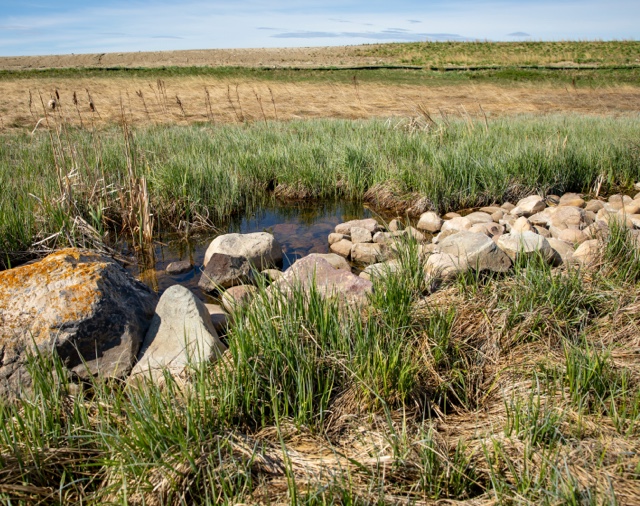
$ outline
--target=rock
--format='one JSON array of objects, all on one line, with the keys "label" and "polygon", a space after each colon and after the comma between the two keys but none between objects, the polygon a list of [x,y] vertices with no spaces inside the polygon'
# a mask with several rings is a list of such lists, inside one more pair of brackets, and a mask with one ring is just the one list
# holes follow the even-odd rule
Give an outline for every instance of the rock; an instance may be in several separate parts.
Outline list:
[{"label": "rock", "polygon": [[505,213],[505,211],[501,209],[491,214],[491,217],[494,222],[497,223],[504,217]]},{"label": "rock", "polygon": [[632,223],[635,228],[640,228],[640,214],[634,214],[628,216]]},{"label": "rock", "polygon": [[481,233],[486,235],[492,237],[500,235],[504,233],[504,226],[493,222],[491,223],[479,223],[472,226],[468,231],[474,233]]},{"label": "rock", "polygon": [[379,230],[379,226],[376,220],[372,218],[367,219],[359,220],[353,220],[340,224],[335,227],[335,233],[343,234],[347,235],[351,235],[351,228],[356,227],[363,228],[367,230],[372,234]]},{"label": "rock", "polygon": [[[228,289],[222,294],[221,301],[224,308],[228,313],[232,313],[240,307],[251,301],[257,290],[256,286],[248,285],[238,285]],[[274,283],[270,286],[274,285],[284,278],[284,276]]]},{"label": "rock", "polygon": [[581,230],[587,226],[586,219],[586,215],[583,209],[576,207],[562,206],[557,209],[550,218],[549,224],[550,228],[553,227],[561,230],[569,228]]},{"label": "rock", "polygon": [[552,249],[556,254],[556,265],[567,264],[571,263],[574,251],[573,247],[568,243],[564,241],[558,239],[552,238],[547,239],[549,244]]},{"label": "rock", "polygon": [[367,266],[360,275],[362,278],[371,280],[371,278],[393,274],[399,271],[401,267],[401,263],[396,260],[392,260],[388,262],[377,263]]},{"label": "rock", "polygon": [[356,243],[369,243],[373,242],[372,233],[368,230],[361,227],[353,226],[350,231],[351,235],[351,242],[355,244]]},{"label": "rock", "polygon": [[636,190],[640,190],[640,182],[636,182],[635,184],[634,182],[634,187]]},{"label": "rock", "polygon": [[397,232],[403,230],[404,226],[402,222],[399,218],[398,218],[391,220],[387,229],[391,232]]},{"label": "rock", "polygon": [[580,264],[584,266],[590,266],[596,263],[600,257],[600,242],[596,239],[592,239],[584,242],[573,252],[573,259]]},{"label": "rock", "polygon": [[605,239],[609,234],[609,228],[607,223],[602,221],[597,221],[584,229],[584,233],[586,234],[589,239]]},{"label": "rock", "polygon": [[453,231],[457,232],[459,231],[468,230],[473,225],[470,220],[464,217],[455,217],[443,223],[441,230],[441,232]]},{"label": "rock", "polygon": [[426,212],[421,215],[419,220],[416,226],[417,229],[426,231],[431,233],[435,233],[440,231],[443,223],[443,220],[434,212]]},{"label": "rock", "polygon": [[251,265],[245,256],[235,256],[219,253],[214,253],[210,258],[199,280],[198,285],[201,289],[207,292],[217,291],[221,288],[226,288],[247,282],[252,278]]},{"label": "rock", "polygon": [[636,214],[640,212],[640,200],[632,200],[634,201],[626,202],[624,203],[622,208],[618,211],[619,213],[630,214],[628,215]]},{"label": "rock", "polygon": [[626,195],[619,194],[615,194],[615,195],[610,196],[608,200],[609,203],[620,208],[625,204],[634,200],[630,197]]},{"label": "rock", "polygon": [[597,213],[596,222],[600,222],[605,224],[611,226],[612,222],[630,229],[634,228],[633,220],[628,215],[615,213],[610,212],[605,209],[602,209]]},{"label": "rock", "polygon": [[498,212],[503,212],[502,208],[498,206],[487,206],[479,208],[479,211],[490,215],[495,213]]},{"label": "rock", "polygon": [[406,236],[411,238],[418,242],[424,242],[426,239],[425,235],[418,231],[416,228],[409,226],[404,231]]},{"label": "rock", "polygon": [[221,305],[213,304],[204,304],[209,313],[211,318],[212,323],[216,331],[220,334],[224,334],[226,331],[227,323],[229,315],[226,312]]},{"label": "rock", "polygon": [[351,254],[351,250],[353,246],[352,242],[346,239],[344,239],[330,245],[330,250],[335,253],[349,260]]},{"label": "rock", "polygon": [[187,260],[182,261],[172,262],[167,265],[165,270],[167,274],[173,275],[177,275],[185,273],[193,269],[193,264]]},{"label": "rock", "polygon": [[599,200],[594,199],[589,201],[588,201],[585,206],[585,211],[590,211],[596,213],[605,206],[603,202]]},{"label": "rock", "polygon": [[161,377],[165,368],[173,375],[180,375],[188,365],[219,357],[226,348],[220,341],[207,308],[185,286],[173,285],[167,289],[161,297],[139,354],[138,361],[131,372],[131,376],[142,375],[150,376],[154,379]]},{"label": "rock", "polygon": [[434,244],[419,244],[418,247],[418,253],[421,257],[425,257],[435,252],[438,245]]},{"label": "rock", "polygon": [[349,236],[344,234],[332,233],[330,233],[328,237],[328,241],[329,245],[335,244],[336,243],[344,239],[349,240]]},{"label": "rock", "polygon": [[533,215],[531,215],[528,219],[531,224],[535,226],[536,225],[548,227],[551,221],[551,218],[559,208],[553,207],[548,207],[542,211]]},{"label": "rock", "polygon": [[581,195],[574,193],[565,193],[559,200],[559,205],[560,207],[564,206],[568,206],[582,208],[586,205]]},{"label": "rock", "polygon": [[547,240],[543,237],[533,232],[523,232],[521,233],[511,233],[500,236],[497,241],[498,247],[507,254],[512,261],[516,260],[523,257],[527,259],[531,258],[537,255],[541,255],[546,261],[553,261],[554,254]]},{"label": "rock", "polygon": [[455,212],[449,212],[444,215],[443,214],[443,219],[446,220],[450,220],[454,218],[460,218],[461,216],[461,215]]},{"label": "rock", "polygon": [[338,297],[350,304],[360,305],[366,303],[373,286],[371,282],[355,275],[349,271],[341,269],[336,269],[323,258],[307,256],[298,261],[285,271],[282,278],[269,287],[268,291],[280,290],[287,295],[295,285],[308,292],[313,285],[323,297]]},{"label": "rock", "polygon": [[468,262],[461,260],[457,257],[451,255],[439,253],[433,253],[426,261],[424,269],[426,278],[429,283],[436,279],[449,280],[455,278],[459,273],[466,272],[469,268]]},{"label": "rock", "polygon": [[500,207],[507,212],[509,212],[517,206],[515,206],[509,202],[504,202]]},{"label": "rock", "polygon": [[136,280],[123,268],[113,260],[97,253],[70,248],[52,254],[40,261],[0,272],[0,397],[19,395],[22,386],[28,389],[30,382],[26,367],[26,352],[35,346],[45,355],[55,350],[67,368],[83,378],[98,373],[105,377],[123,377],[130,371],[153,315],[157,297],[147,286]]},{"label": "rock", "polygon": [[325,260],[336,269],[340,269],[345,270],[351,272],[351,267],[344,257],[341,256],[334,253],[323,254],[317,253],[313,253],[304,258],[312,257],[313,258],[321,258]]},{"label": "rock", "polygon": [[517,218],[514,216],[510,214],[506,214],[500,221],[499,219],[499,224],[505,226],[509,231],[511,227],[515,222]]},{"label": "rock", "polygon": [[583,231],[574,229],[565,229],[561,230],[557,237],[559,240],[574,244],[580,244],[586,241],[588,238],[586,234]]},{"label": "rock", "polygon": [[391,244],[393,243],[405,235],[405,231],[397,231],[395,232],[376,232],[373,237],[373,242],[379,244]]},{"label": "rock", "polygon": [[546,208],[546,204],[544,198],[538,195],[533,195],[520,200],[515,207],[509,212],[514,216],[518,217],[523,216],[527,217],[540,212]]},{"label": "rock", "polygon": [[548,205],[552,206],[556,206],[558,205],[560,201],[560,197],[556,195],[550,194],[545,197],[545,201]]},{"label": "rock", "polygon": [[534,230],[530,222],[523,216],[515,221],[511,226],[511,232],[517,232],[534,231]]},{"label": "rock", "polygon": [[269,282],[273,282],[280,278],[282,275],[282,271],[275,269],[266,269],[262,271],[261,270],[261,275],[263,275]]},{"label": "rock", "polygon": [[241,234],[234,233],[222,235],[215,238],[209,246],[205,254],[204,265],[206,267],[211,257],[214,253],[220,253],[233,256],[244,256],[257,270],[262,270],[271,266],[280,264],[282,261],[282,248],[273,235],[265,232],[255,232],[257,233]]},{"label": "rock", "polygon": [[353,244],[351,251],[351,259],[356,262],[371,264],[385,260],[387,256],[387,250],[383,244],[369,243],[359,243],[357,244]]},{"label": "rock", "polygon": [[480,223],[489,223],[494,222],[490,214],[483,212],[473,212],[463,217],[470,221],[472,225]]},{"label": "rock", "polygon": [[446,238],[437,247],[436,252],[442,254],[448,255],[458,258],[453,262],[462,263],[466,262],[469,268],[479,271],[506,272],[511,266],[511,261],[496,245],[487,235],[464,231]]},{"label": "rock", "polygon": [[552,237],[550,231],[547,229],[541,226],[535,225],[534,228],[536,233],[548,239]]}]

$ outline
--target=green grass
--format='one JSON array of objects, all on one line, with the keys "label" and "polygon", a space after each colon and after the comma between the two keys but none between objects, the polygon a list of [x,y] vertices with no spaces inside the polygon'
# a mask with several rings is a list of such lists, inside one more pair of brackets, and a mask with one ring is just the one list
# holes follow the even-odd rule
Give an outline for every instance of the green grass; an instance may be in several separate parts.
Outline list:
[{"label": "green grass", "polygon": [[[552,271],[535,261],[504,276],[466,278],[427,297],[416,243],[400,245],[400,274],[376,277],[370,308],[358,311],[295,289],[288,299],[277,293],[269,296],[262,284],[251,307],[234,315],[227,338],[230,353],[218,364],[193,364],[187,372],[188,389],[167,374],[164,387],[150,383],[134,388],[96,378],[80,386],[72,384],[56,357],[35,356],[30,363],[34,391],[14,403],[0,401],[0,498],[9,504],[37,502],[94,504],[391,504],[446,500],[510,503],[577,504],[630,503],[637,494],[640,465],[635,450],[640,429],[640,387],[637,363],[617,361],[634,341],[615,318],[626,313],[637,328],[637,280],[612,274],[611,264],[620,260],[609,256],[596,271]],[[524,300],[539,304],[550,324],[526,329],[504,325]],[[554,312],[545,312],[545,285],[555,284],[553,302],[571,301]],[[576,314],[598,293],[603,301],[589,306],[588,316],[576,318]]]},{"label": "green grass", "polygon": [[361,200],[366,196],[378,207],[408,200],[418,194],[428,198],[434,210],[445,211],[515,199],[534,192],[590,191],[599,176],[604,178],[603,192],[627,188],[640,179],[640,122],[636,116],[612,119],[569,116],[521,117],[469,123],[461,120],[441,120],[434,126],[416,128],[402,119],[355,121],[324,120],[266,124],[169,126],[133,130],[128,163],[123,133],[117,128],[92,133],[63,127],[59,136],[45,132],[5,134],[0,149],[0,183],[4,190],[0,198],[0,261],[6,264],[15,252],[26,251],[36,242],[58,233],[56,245],[64,244],[78,237],[77,215],[100,232],[120,233],[131,198],[129,162],[135,178],[146,178],[156,228],[169,229],[181,222],[201,223],[207,220],[219,225],[231,215],[251,211],[276,195],[280,198],[333,199]]}]

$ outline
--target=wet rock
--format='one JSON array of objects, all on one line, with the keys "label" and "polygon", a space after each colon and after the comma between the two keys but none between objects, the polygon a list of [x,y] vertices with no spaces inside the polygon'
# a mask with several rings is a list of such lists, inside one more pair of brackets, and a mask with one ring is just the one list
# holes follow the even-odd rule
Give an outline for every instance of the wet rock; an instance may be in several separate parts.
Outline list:
[{"label": "wet rock", "polygon": [[222,235],[217,237],[212,241],[205,254],[204,264],[205,268],[213,254],[218,253],[234,256],[243,256],[256,268],[260,270],[282,263],[282,248],[273,235],[265,232],[255,232],[257,233],[241,234],[234,233]]},{"label": "wet rock", "polygon": [[349,304],[354,304],[358,305],[366,303],[373,286],[371,282],[355,275],[349,271],[342,269],[336,269],[324,259],[319,257],[306,257],[298,261],[285,271],[282,278],[269,287],[268,291],[279,290],[286,294],[290,292],[294,286],[300,286],[303,290],[309,291],[313,285],[323,297],[337,297]]},{"label": "wet rock", "polygon": [[138,361],[131,372],[131,376],[144,375],[156,379],[163,375],[163,369],[167,369],[173,375],[180,375],[187,366],[219,357],[226,348],[220,341],[212,322],[209,312],[203,303],[185,287],[174,284],[165,291],[159,301],[152,321],[139,354]]},{"label": "wet rock", "polygon": [[361,243],[352,245],[351,254],[351,259],[356,262],[370,264],[386,260],[388,254],[388,250],[383,244],[373,243]]},{"label": "wet rock", "polygon": [[369,243],[373,242],[372,233],[368,230],[364,228],[355,226],[350,229],[351,238],[351,242],[355,244],[356,243]]},{"label": "wet rock", "polygon": [[538,195],[533,195],[520,200],[515,207],[509,212],[514,216],[518,217],[523,216],[527,217],[540,212],[546,208],[546,204],[544,198]]},{"label": "wet rock", "polygon": [[353,220],[340,224],[336,226],[334,232],[340,234],[351,235],[351,228],[356,227],[363,228],[367,230],[372,234],[379,230],[379,226],[376,220],[372,218],[367,219],[359,220]]},{"label": "wet rock", "polygon": [[511,266],[511,260],[497,246],[487,235],[464,231],[446,238],[437,247],[436,252],[456,257],[458,263],[466,263],[469,268],[479,271],[506,272]]},{"label": "wet rock", "polygon": [[[222,294],[221,301],[224,308],[228,313],[232,313],[240,307],[250,302],[257,291],[257,287],[250,285],[238,285],[228,289]],[[271,285],[277,284],[280,280],[278,280]]]},{"label": "wet rock", "polygon": [[500,236],[497,241],[498,247],[507,254],[513,262],[522,257],[529,259],[539,255],[547,261],[553,261],[554,254],[547,240],[543,237],[533,232],[523,232],[521,233],[511,233]]},{"label": "wet rock", "polygon": [[339,241],[330,245],[330,250],[335,253],[347,259],[349,259],[351,255],[351,251],[353,246],[352,242],[346,239],[343,239]]},{"label": "wet rock", "polygon": [[172,275],[177,275],[182,274],[188,272],[193,269],[193,264],[188,259],[183,261],[172,262],[168,264],[165,270],[167,274]]},{"label": "wet rock", "polygon": [[130,371],[153,315],[157,299],[147,286],[136,280],[113,260],[93,252],[74,249],[66,249],[55,253],[38,262],[0,272],[0,396],[12,396],[31,383],[26,368],[26,352],[35,345],[44,355],[55,350],[69,369],[83,378],[99,372],[105,377],[123,377]]},{"label": "wet rock", "polygon": [[416,226],[417,229],[426,231],[431,233],[435,233],[440,231],[443,223],[443,220],[434,212],[426,212],[421,215],[419,220]]},{"label": "wet rock", "polygon": [[200,278],[198,285],[201,289],[207,292],[211,292],[248,282],[252,276],[251,265],[245,256],[235,256],[218,253],[214,253],[210,258]]}]

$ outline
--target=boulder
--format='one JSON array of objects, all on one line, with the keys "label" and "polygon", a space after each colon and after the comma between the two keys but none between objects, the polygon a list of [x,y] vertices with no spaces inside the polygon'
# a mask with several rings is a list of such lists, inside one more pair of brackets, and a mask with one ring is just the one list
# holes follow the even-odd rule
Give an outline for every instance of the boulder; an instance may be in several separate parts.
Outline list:
[{"label": "boulder", "polygon": [[343,269],[336,269],[324,259],[320,257],[307,256],[299,260],[283,273],[283,277],[268,288],[269,291],[280,290],[285,294],[289,293],[294,287],[299,286],[307,293],[313,285],[323,297],[337,297],[349,304],[362,304],[366,303],[373,286],[371,282]]},{"label": "boulder", "polygon": [[496,223],[497,223],[503,218],[505,214],[505,210],[500,209],[500,210],[497,211],[491,214],[492,220]]},{"label": "boulder", "polygon": [[600,241],[596,239],[592,239],[584,242],[573,252],[573,260],[584,266],[590,266],[594,264],[600,259],[601,249]]},{"label": "boulder", "polygon": [[418,222],[416,226],[417,229],[427,231],[425,232],[435,233],[440,231],[443,223],[443,220],[439,217],[437,213],[433,212],[426,212],[421,215]]},{"label": "boulder", "polygon": [[595,199],[588,201],[585,206],[585,211],[590,211],[596,213],[601,209],[604,207],[604,203],[602,201]]},{"label": "boulder", "polygon": [[379,226],[376,220],[372,218],[367,219],[359,220],[353,220],[343,223],[336,226],[334,232],[337,233],[347,235],[351,235],[351,228],[356,227],[363,228],[367,230],[372,234],[379,230]]},{"label": "boulder", "polygon": [[403,230],[404,226],[403,222],[398,218],[394,219],[389,222],[388,230],[391,232],[397,232]]},{"label": "boulder", "polygon": [[261,275],[265,278],[270,282],[276,281],[278,279],[282,276],[282,271],[275,269],[266,269],[262,271],[261,270]]},{"label": "boulder", "polygon": [[588,240],[587,236],[583,231],[575,229],[565,229],[561,230],[557,236],[557,239],[573,244],[580,244]]},{"label": "boulder", "polygon": [[374,277],[384,276],[396,273],[400,270],[401,266],[400,262],[396,260],[390,260],[392,261],[373,264],[368,266],[361,272],[359,276],[365,279],[371,279]]},{"label": "boulder", "polygon": [[631,202],[633,199],[629,196],[620,194],[616,194],[611,196],[610,196],[608,200],[608,203],[618,208],[622,208],[624,204]]},{"label": "boulder", "polygon": [[321,258],[325,260],[336,269],[340,269],[344,270],[351,271],[351,267],[344,257],[341,256],[334,253],[323,254],[317,253],[312,253],[306,257]]},{"label": "boulder", "polygon": [[577,207],[564,206],[560,207],[554,212],[549,221],[549,228],[553,227],[562,230],[567,228],[581,230],[587,226],[586,215],[584,210]]},{"label": "boulder", "polygon": [[226,312],[221,305],[215,304],[209,304],[205,303],[205,306],[209,313],[213,325],[218,334],[222,334],[226,332],[227,323],[229,316]]},{"label": "boulder", "polygon": [[372,233],[368,230],[364,228],[353,226],[350,232],[351,238],[351,242],[355,244],[356,243],[369,243],[373,242]]},{"label": "boulder", "polygon": [[565,193],[559,200],[558,206],[566,206],[577,207],[581,208],[585,207],[585,202],[581,194],[571,193]]},{"label": "boulder", "polygon": [[[250,302],[257,291],[257,287],[250,285],[239,285],[227,289],[222,295],[221,300],[223,308],[229,313],[232,313],[240,307]],[[278,280],[271,285],[277,284],[280,280]]]},{"label": "boulder", "polygon": [[341,240],[345,240],[343,239],[349,240],[349,236],[344,234],[332,233],[330,233],[328,237],[328,241],[329,245],[335,244]]},{"label": "boulder", "polygon": [[441,232],[447,232],[452,231],[457,232],[470,229],[473,223],[465,217],[455,217],[443,223],[441,230]]},{"label": "boulder", "polygon": [[26,368],[26,352],[34,346],[44,355],[55,350],[68,368],[81,377],[99,373],[105,377],[124,377],[131,369],[153,315],[157,297],[147,286],[136,280],[123,268],[113,260],[97,253],[75,249],[65,249],[50,255],[41,261],[0,272],[0,396],[12,396],[31,383]]},{"label": "boulder", "polygon": [[458,213],[454,212],[449,212],[445,214],[442,216],[443,220],[450,220],[454,218],[459,218],[462,216]]},{"label": "boulder", "polygon": [[498,206],[486,206],[480,208],[479,211],[491,215],[497,212],[503,212],[502,208]]},{"label": "boulder", "polygon": [[271,266],[282,263],[282,248],[273,235],[266,232],[254,232],[256,233],[242,234],[235,233],[222,235],[215,238],[209,246],[205,254],[204,264],[205,268],[214,253],[220,253],[233,256],[244,256],[257,270],[262,270]]},{"label": "boulder", "polygon": [[533,195],[520,200],[515,207],[509,212],[514,216],[518,217],[523,216],[527,217],[542,211],[546,208],[546,204],[544,198],[538,195]]},{"label": "boulder", "polygon": [[164,292],[159,301],[149,328],[138,356],[138,361],[131,371],[131,376],[144,375],[156,379],[162,376],[164,368],[174,375],[180,375],[189,364],[193,365],[219,356],[226,348],[219,339],[207,308],[190,290],[180,285],[173,285]]},{"label": "boulder", "polygon": [[455,278],[459,273],[466,272],[469,268],[469,264],[465,260],[458,257],[447,254],[439,253],[435,253],[430,255],[425,264],[424,271],[428,282],[430,283],[434,280],[449,280]]},{"label": "boulder", "polygon": [[351,250],[353,246],[352,242],[346,239],[343,239],[330,245],[330,250],[334,253],[339,255],[349,260],[351,254]]},{"label": "boulder", "polygon": [[561,240],[553,238],[546,239],[550,246],[555,253],[555,265],[569,264],[571,262],[574,250],[571,244]]},{"label": "boulder", "polygon": [[529,221],[526,217],[522,216],[515,221],[511,226],[511,232],[517,232],[534,231],[534,229]]},{"label": "boulder", "polygon": [[204,270],[201,275],[198,285],[203,291],[210,292],[244,283],[250,280],[252,276],[251,265],[245,256],[235,256],[219,253],[214,253],[210,258]]},{"label": "boulder", "polygon": [[425,235],[418,231],[416,228],[409,226],[403,231],[406,237],[412,238],[414,240],[418,242],[424,242],[426,239]]},{"label": "boulder", "polygon": [[360,243],[356,244],[353,244],[351,251],[351,258],[354,262],[358,262],[368,264],[384,261],[388,255],[388,250],[383,244],[375,243]]},{"label": "boulder", "polygon": [[536,225],[548,227],[550,224],[552,215],[559,209],[555,207],[548,207],[542,211],[533,215],[531,215],[528,219],[531,224],[535,226]]},{"label": "boulder", "polygon": [[481,233],[486,235],[492,237],[500,235],[504,233],[504,226],[493,222],[491,223],[479,223],[472,226],[468,231],[474,233]]},{"label": "boulder", "polygon": [[167,274],[172,275],[177,275],[182,274],[188,272],[193,269],[193,264],[188,260],[173,262],[168,264],[165,270]]},{"label": "boulder", "polygon": [[509,202],[504,202],[500,207],[507,212],[509,212],[517,206],[515,206]]},{"label": "boulder", "polygon": [[547,239],[533,232],[523,232],[521,233],[511,233],[500,236],[497,240],[498,247],[508,255],[510,259],[514,261],[519,258],[531,258],[537,255],[541,255],[546,261],[553,261],[554,255],[553,251],[548,243]]},{"label": "boulder", "polygon": [[534,227],[534,231],[540,235],[546,238],[548,238],[552,237],[550,231],[542,226],[535,225]]},{"label": "boulder", "polygon": [[511,260],[497,246],[487,235],[464,231],[448,237],[439,244],[435,252],[448,255],[458,258],[458,263],[465,262],[469,268],[479,271],[505,272],[509,270],[511,266]]},{"label": "boulder", "polygon": [[483,212],[473,212],[463,217],[470,221],[472,225],[480,223],[489,223],[494,222],[490,214]]}]

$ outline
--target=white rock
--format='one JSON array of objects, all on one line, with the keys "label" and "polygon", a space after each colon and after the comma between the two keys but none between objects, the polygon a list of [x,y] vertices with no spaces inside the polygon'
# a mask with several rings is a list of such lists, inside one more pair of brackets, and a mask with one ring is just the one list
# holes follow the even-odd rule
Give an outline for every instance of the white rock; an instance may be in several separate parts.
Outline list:
[{"label": "white rock", "polygon": [[525,216],[527,217],[540,212],[545,209],[546,205],[544,198],[538,195],[533,195],[520,200],[515,207],[509,212],[516,217]]},{"label": "white rock", "polygon": [[520,233],[512,233],[501,235],[497,240],[497,246],[501,249],[508,255],[510,259],[514,261],[518,258],[531,258],[537,255],[541,255],[546,261],[552,261],[554,255],[547,239],[533,232],[524,232]]},{"label": "white rock", "polygon": [[220,253],[233,256],[241,256],[247,258],[251,264],[260,270],[282,262],[282,248],[273,235],[265,232],[258,232],[246,234],[226,234],[216,237],[209,246],[205,254],[204,264],[205,268],[214,253]]},{"label": "white rock", "polygon": [[431,233],[435,233],[440,231],[443,224],[443,220],[434,212],[426,212],[421,215],[419,220],[416,226],[419,230],[423,230]]},{"label": "white rock", "polygon": [[373,241],[372,234],[369,230],[361,227],[353,226],[350,231],[351,237],[351,242],[355,244],[356,243],[370,243]]}]

